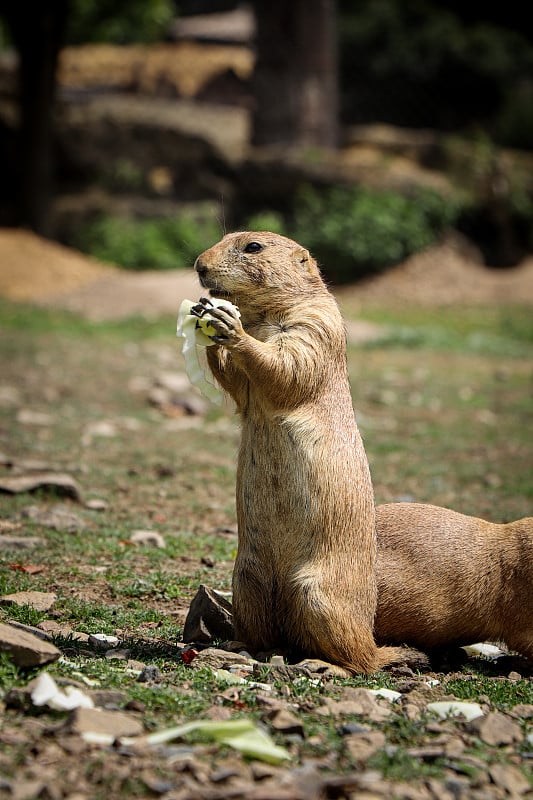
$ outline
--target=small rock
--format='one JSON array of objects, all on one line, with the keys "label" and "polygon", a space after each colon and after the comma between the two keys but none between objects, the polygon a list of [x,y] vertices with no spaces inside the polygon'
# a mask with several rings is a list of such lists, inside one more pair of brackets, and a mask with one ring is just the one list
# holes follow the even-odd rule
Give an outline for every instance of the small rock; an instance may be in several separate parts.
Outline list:
[{"label": "small rock", "polygon": [[380,731],[368,731],[347,736],[344,741],[345,747],[351,758],[360,763],[364,763],[379,750],[383,749],[386,743],[386,736]]},{"label": "small rock", "polygon": [[64,531],[70,533],[75,533],[85,528],[85,522],[76,514],[71,511],[67,506],[61,504],[57,504],[50,508],[42,508],[38,506],[30,506],[22,510],[22,516],[31,520],[44,527],[59,531]]},{"label": "small rock", "polygon": [[107,689],[94,689],[89,692],[89,695],[96,707],[108,710],[113,710],[124,707],[127,704],[128,700],[126,693],[119,690]]},{"label": "small rock", "polygon": [[234,635],[232,617],[232,607],[229,601],[219,593],[205,585],[201,584],[190,605],[183,629],[183,642],[194,642],[211,643],[214,637],[224,639],[233,639]]},{"label": "small rock", "polygon": [[518,719],[529,719],[533,718],[533,704],[528,704],[522,703],[514,706],[509,712],[510,715]]},{"label": "small rock", "polygon": [[71,626],[67,623],[59,623],[55,620],[51,619],[46,619],[38,623],[37,628],[44,633],[50,638],[51,635],[57,635],[68,636],[72,631]]},{"label": "small rock", "polygon": [[31,549],[43,545],[44,541],[42,538],[38,537],[28,536],[0,535],[0,550],[25,549]]},{"label": "small rock", "polygon": [[67,727],[70,732],[78,734],[89,740],[94,736],[102,736],[102,743],[107,736],[112,740],[121,737],[137,736],[143,734],[143,727],[139,720],[125,713],[117,711],[109,711],[97,709],[78,708],[73,711],[67,723]]},{"label": "small rock", "polygon": [[124,706],[125,710],[133,711],[141,713],[145,712],[146,708],[145,704],[138,700],[133,699],[128,701]]},{"label": "small rock", "polygon": [[491,746],[497,746],[509,744],[522,741],[523,737],[519,724],[500,712],[492,712],[484,716],[476,719],[470,723],[469,729],[477,734],[482,741]]},{"label": "small rock", "polygon": [[154,546],[156,547],[163,548],[166,546],[163,536],[158,532],[151,530],[136,530],[131,535],[128,540],[134,544]]},{"label": "small rock", "polygon": [[103,511],[108,508],[108,504],[105,500],[98,498],[93,498],[86,501],[85,506],[88,509],[96,511]]},{"label": "small rock", "polygon": [[70,497],[76,501],[81,502],[81,491],[77,483],[70,475],[61,473],[44,472],[4,477],[0,480],[0,492],[12,494],[25,493],[30,493],[39,490],[49,490],[55,493]]},{"label": "small rock", "polygon": [[43,612],[48,610],[53,606],[57,599],[57,595],[53,593],[34,591],[25,591],[7,595],[0,596],[0,603],[4,605],[29,606],[35,610]]},{"label": "small rock", "polygon": [[270,720],[270,723],[273,729],[284,734],[295,734],[304,738],[304,728],[302,722],[292,713],[285,709],[275,709],[267,714],[266,718]]},{"label": "small rock", "polygon": [[337,717],[352,714],[364,716],[376,722],[383,721],[391,715],[392,711],[388,708],[379,704],[375,697],[365,689],[346,689],[343,694],[343,699],[336,701],[326,698],[325,704],[317,709],[316,713],[322,716],[332,715],[333,717]]},{"label": "small rock", "polygon": [[336,677],[347,678],[351,677],[351,673],[347,670],[337,665],[317,659],[305,659],[294,666],[302,668],[313,674],[317,674],[326,679]]},{"label": "small rock", "polygon": [[89,643],[89,641],[90,635],[84,632],[78,631],[72,631],[72,633],[70,634],[73,640],[78,642]]},{"label": "small rock", "polygon": [[112,438],[118,434],[118,430],[116,425],[113,421],[100,420],[88,424],[85,428],[82,439],[83,444],[89,443],[93,437]]},{"label": "small rock", "polygon": [[337,734],[341,736],[348,736],[354,734],[366,733],[370,731],[369,727],[355,722],[351,722],[342,725],[337,728]]},{"label": "small rock", "polygon": [[49,632],[44,629],[21,623],[14,620],[10,620],[9,625],[15,628],[28,632],[45,641],[51,641],[52,637]]},{"label": "small rock", "polygon": [[159,683],[162,678],[162,674],[158,667],[154,665],[147,665],[146,664],[137,678],[137,682],[142,682]]},{"label": "small rock", "polygon": [[209,647],[197,654],[191,663],[196,668],[207,666],[214,670],[227,669],[237,666],[252,666],[257,662],[240,654],[230,652],[217,648]]},{"label": "small rock", "polygon": [[492,764],[489,768],[489,774],[491,779],[496,786],[503,788],[511,797],[515,798],[525,794],[530,788],[529,782],[518,767],[508,764]]},{"label": "small rock", "polygon": [[13,783],[10,795],[11,800],[27,800],[30,798],[45,798],[54,797],[54,794],[50,794],[50,788],[45,781],[38,779],[21,779],[19,778]]},{"label": "small rock", "polygon": [[130,659],[131,653],[131,649],[127,648],[109,648],[105,653],[105,658],[109,660],[113,659],[118,660],[122,660],[126,661]]},{"label": "small rock", "polygon": [[44,427],[52,425],[54,422],[54,418],[50,415],[46,413],[22,408],[17,413],[16,419],[19,424],[28,425],[40,426]]},{"label": "small rock", "polygon": [[17,666],[28,667],[40,665],[55,661],[59,658],[61,654],[60,650],[50,643],[41,639],[34,635],[25,631],[20,630],[10,625],[0,623],[0,651],[7,652],[13,661]]},{"label": "small rock", "polygon": [[104,651],[109,650],[115,647],[119,644],[119,639],[115,636],[103,634],[90,634],[88,637],[88,644],[97,650]]}]

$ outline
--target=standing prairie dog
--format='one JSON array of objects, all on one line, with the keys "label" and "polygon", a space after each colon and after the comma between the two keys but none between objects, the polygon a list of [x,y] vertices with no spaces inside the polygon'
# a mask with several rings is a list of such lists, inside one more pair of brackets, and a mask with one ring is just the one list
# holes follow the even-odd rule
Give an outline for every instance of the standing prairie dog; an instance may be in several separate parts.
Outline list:
[{"label": "standing prairie dog", "polygon": [[367,459],[354,416],[347,374],[345,329],[340,312],[309,252],[290,239],[268,232],[240,232],[230,234],[198,257],[195,266],[201,284],[214,297],[228,299],[240,309],[241,319],[226,309],[210,307],[206,298],[196,307],[198,315],[208,310],[216,344],[207,349],[208,363],[215,378],[235,402],[241,419],[242,433],[238,462],[236,496],[239,542],[233,577],[233,611],[236,637],[254,651],[282,648],[329,660],[354,672],[368,673],[403,657],[401,648],[377,648],[372,631],[377,599],[375,566],[376,548],[373,492]]},{"label": "standing prairie dog", "polygon": [[409,503],[393,503],[378,506],[376,510],[378,542],[378,607],[375,622],[376,641],[404,643],[426,650],[451,645],[465,645],[488,640],[505,642],[507,646],[533,661],[533,516],[505,524],[497,524],[432,505]]}]

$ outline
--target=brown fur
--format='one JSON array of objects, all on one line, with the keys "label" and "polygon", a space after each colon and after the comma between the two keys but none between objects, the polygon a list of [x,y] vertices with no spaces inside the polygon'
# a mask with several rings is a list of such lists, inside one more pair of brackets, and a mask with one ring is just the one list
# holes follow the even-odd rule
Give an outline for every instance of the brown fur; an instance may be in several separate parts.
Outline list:
[{"label": "brown fur", "polygon": [[[356,425],[347,377],[345,328],[336,303],[323,281],[314,259],[295,242],[269,232],[244,232],[229,234],[197,259],[196,267],[201,283],[216,297],[226,297],[239,307],[242,320],[222,309],[213,310],[219,345],[207,348],[209,365],[220,385],[234,398],[242,425],[236,492],[239,540],[233,579],[234,634],[254,651],[288,647],[336,663],[356,672],[369,672],[402,658],[403,650],[375,647],[372,629],[376,605],[375,552],[375,516],[371,480],[365,451]],[[244,252],[251,241],[262,244],[261,252]]]},{"label": "brown fur", "polygon": [[510,648],[533,660],[533,516],[505,524],[496,524],[431,505],[406,503],[377,506],[378,558],[378,608],[375,623],[375,634],[378,642],[406,643],[424,649],[486,641],[503,641]]}]

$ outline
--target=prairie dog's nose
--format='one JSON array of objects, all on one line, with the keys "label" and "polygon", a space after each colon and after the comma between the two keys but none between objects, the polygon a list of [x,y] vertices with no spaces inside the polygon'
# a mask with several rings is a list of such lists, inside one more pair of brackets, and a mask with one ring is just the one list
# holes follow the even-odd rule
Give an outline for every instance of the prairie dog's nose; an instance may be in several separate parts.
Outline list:
[{"label": "prairie dog's nose", "polygon": [[200,278],[205,277],[208,271],[208,267],[201,261],[201,256],[198,256],[195,262],[194,267]]}]

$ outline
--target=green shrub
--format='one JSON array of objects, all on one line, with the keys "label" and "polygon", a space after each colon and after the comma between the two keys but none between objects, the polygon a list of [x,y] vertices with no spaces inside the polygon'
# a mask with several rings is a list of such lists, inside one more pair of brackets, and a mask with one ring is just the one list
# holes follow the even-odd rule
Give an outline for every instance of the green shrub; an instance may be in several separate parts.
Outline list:
[{"label": "green shrub", "polygon": [[71,4],[67,24],[66,38],[68,44],[77,44],[89,42],[109,42],[115,44],[124,44],[159,41],[163,38],[175,14],[175,8],[172,0],[100,0],[96,3],[92,0],[79,0]]},{"label": "green shrub", "polygon": [[382,270],[435,242],[446,228],[453,225],[459,213],[459,203],[432,191],[424,190],[410,197],[389,191],[377,191],[364,188],[351,188],[339,187],[321,191],[307,187],[300,192],[295,205],[296,210],[290,235],[310,249],[324,268],[329,279],[340,282],[354,280],[366,274]]},{"label": "green shrub", "polygon": [[279,212],[264,210],[247,219],[244,226],[249,230],[268,230],[289,236],[307,247],[317,259],[328,279],[337,282],[354,281],[365,275],[383,270],[435,242],[445,229],[454,225],[461,210],[461,205],[457,199],[446,198],[434,191],[421,190],[409,197],[395,192],[372,190],[367,188],[337,187],[321,190],[306,186],[296,194],[293,217],[285,220]]},{"label": "green shrub", "polygon": [[279,212],[266,210],[255,214],[247,219],[246,224],[246,230],[253,231],[269,231],[283,235],[289,235],[287,232],[287,226],[282,216]]},{"label": "green shrub", "polygon": [[187,213],[179,216],[167,218],[133,219],[111,216],[100,216],[82,226],[77,232],[71,244],[99,260],[115,264],[130,269],[171,269],[193,265],[196,256],[221,237],[218,223],[211,214],[201,217]]}]

